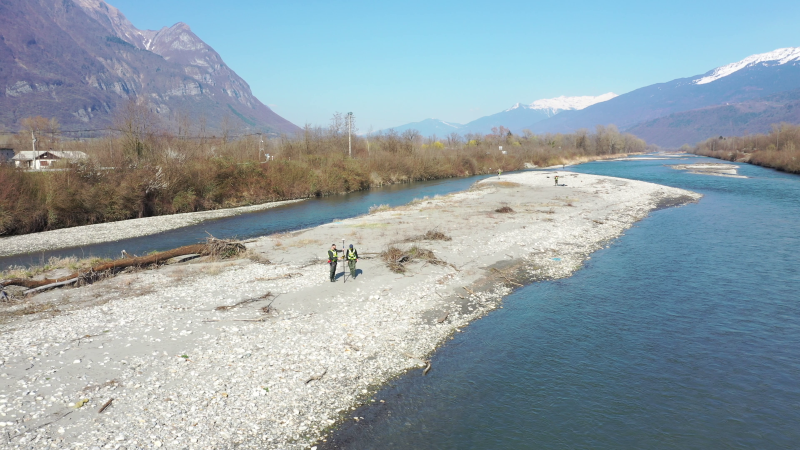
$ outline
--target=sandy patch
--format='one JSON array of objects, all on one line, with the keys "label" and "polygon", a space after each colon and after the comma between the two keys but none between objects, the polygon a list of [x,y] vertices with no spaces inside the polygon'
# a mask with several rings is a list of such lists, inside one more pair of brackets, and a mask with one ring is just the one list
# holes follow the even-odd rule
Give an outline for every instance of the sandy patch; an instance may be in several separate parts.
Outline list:
[{"label": "sandy patch", "polygon": [[[556,187],[550,173],[530,172],[483,180],[467,191],[296,232],[263,237],[248,245],[254,258],[221,262],[193,262],[122,275],[84,287],[47,292],[25,302],[1,305],[0,364],[0,425],[4,444],[11,448],[77,447],[176,448],[306,448],[332,426],[350,418],[351,408],[378,400],[373,395],[386,381],[409,370],[421,371],[430,354],[456,330],[497,307],[518,282],[569,276],[594,252],[657,207],[699,199],[699,194],[638,181],[563,172]],[[358,278],[343,280],[341,263],[337,283],[328,282],[327,247],[344,239],[359,249]],[[412,245],[431,251],[442,264],[425,259],[405,264],[405,273],[393,273],[377,255],[392,245],[410,254]],[[114,402],[101,413],[97,411],[112,398]]]}]

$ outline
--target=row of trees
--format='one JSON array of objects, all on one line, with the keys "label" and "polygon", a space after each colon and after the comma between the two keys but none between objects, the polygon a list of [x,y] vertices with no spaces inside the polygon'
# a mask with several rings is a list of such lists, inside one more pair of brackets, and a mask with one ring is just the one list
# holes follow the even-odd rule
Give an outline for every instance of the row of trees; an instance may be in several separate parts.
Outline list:
[{"label": "row of trees", "polygon": [[770,133],[756,134],[739,137],[724,137],[712,138],[702,142],[693,147],[686,146],[682,149],[696,154],[732,161],[740,161],[772,168],[791,173],[800,173],[800,126],[784,123],[773,125]]},{"label": "row of trees", "polygon": [[210,136],[201,133],[175,132],[164,126],[145,108],[133,103],[116,123],[116,131],[103,137],[82,140],[62,139],[57,131],[41,132],[53,139],[47,144],[58,150],[81,150],[90,156],[85,160],[64,162],[59,170],[40,172],[19,171],[7,166],[0,167],[0,236],[148,216],[187,212],[341,193],[389,184],[516,170],[530,165],[549,166],[576,160],[587,160],[613,154],[645,151],[646,145],[642,140],[618,132],[615,127],[598,127],[593,133],[583,130],[573,134],[515,135],[502,128],[490,134],[450,135],[444,138],[424,137],[414,131],[352,137],[352,158],[348,157],[348,135],[341,115],[335,115],[329,127],[306,127],[295,136],[236,135]]}]

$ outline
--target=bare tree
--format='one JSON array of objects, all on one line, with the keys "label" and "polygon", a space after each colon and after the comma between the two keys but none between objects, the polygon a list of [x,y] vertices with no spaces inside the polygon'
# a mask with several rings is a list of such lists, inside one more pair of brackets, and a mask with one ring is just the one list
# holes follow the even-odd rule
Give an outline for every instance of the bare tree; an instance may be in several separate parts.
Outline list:
[{"label": "bare tree", "polygon": [[56,118],[48,119],[41,116],[23,118],[20,123],[21,127],[20,133],[18,141],[30,143],[32,139],[36,141],[36,149],[40,149],[55,145],[58,141],[60,126]]},{"label": "bare tree", "polygon": [[446,138],[447,144],[449,148],[456,148],[461,142],[461,136],[457,133],[455,132],[451,132]]},{"label": "bare tree", "polygon": [[231,127],[229,114],[226,112],[224,115],[220,124],[221,133],[222,137],[222,141],[223,145],[227,144],[230,136]]},{"label": "bare tree", "polygon": [[418,130],[412,129],[408,129],[403,132],[402,136],[404,143],[405,150],[410,153],[413,151],[414,147],[418,142],[421,137],[421,135]]},{"label": "bare tree", "polygon": [[115,119],[116,128],[122,133],[123,149],[127,156],[140,159],[148,154],[152,153],[155,140],[155,136],[160,129],[160,119],[149,107],[144,100],[138,100],[131,97],[120,110]]}]

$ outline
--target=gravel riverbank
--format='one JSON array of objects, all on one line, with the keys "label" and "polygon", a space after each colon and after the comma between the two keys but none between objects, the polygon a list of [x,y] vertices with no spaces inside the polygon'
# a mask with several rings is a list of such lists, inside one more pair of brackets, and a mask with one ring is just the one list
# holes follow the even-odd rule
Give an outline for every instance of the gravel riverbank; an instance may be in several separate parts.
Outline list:
[{"label": "gravel riverbank", "polygon": [[[248,244],[250,258],[223,262],[198,261],[124,274],[84,287],[47,292],[30,299],[1,304],[0,343],[0,440],[7,448],[46,448],[305,449],[338,423],[353,419],[349,413],[355,406],[382,400],[374,395],[385,382],[409,370],[421,370],[430,354],[459,328],[497,307],[518,281],[567,277],[592,253],[656,208],[698,200],[699,194],[643,182],[560,171],[523,173],[482,180],[470,190],[292,233],[266,236]],[[329,282],[325,253],[330,245],[344,240],[360,250],[359,277],[343,281],[341,263],[337,283]],[[434,257],[406,263],[406,273],[391,272],[377,255],[392,244],[410,255],[412,245],[431,250]],[[426,240],[421,236],[434,229],[451,240]],[[428,376],[445,376],[432,367]],[[562,186],[553,185],[556,173]]]},{"label": "gravel riverbank", "polygon": [[264,210],[304,200],[289,200],[242,207],[150,217],[60,229],[37,233],[0,238],[0,257],[94,244],[151,235],[195,224],[204,221]]}]

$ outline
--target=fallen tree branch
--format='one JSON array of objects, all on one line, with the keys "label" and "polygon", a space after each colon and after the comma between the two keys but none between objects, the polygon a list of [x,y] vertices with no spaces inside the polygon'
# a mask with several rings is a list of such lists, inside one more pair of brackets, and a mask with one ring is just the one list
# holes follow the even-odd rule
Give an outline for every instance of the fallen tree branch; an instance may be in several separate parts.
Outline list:
[{"label": "fallen tree branch", "polygon": [[115,398],[111,398],[104,404],[101,407],[98,411],[98,414],[101,413],[110,406],[114,399]]},{"label": "fallen tree branch", "polygon": [[321,379],[327,372],[327,367],[321,374],[312,376],[307,380],[306,379],[305,384],[307,384],[311,382],[312,381],[317,381]]},{"label": "fallen tree branch", "polygon": [[13,285],[26,287],[32,289],[67,281],[78,278],[85,274],[92,272],[99,272],[114,271],[134,266],[136,267],[154,264],[161,262],[174,257],[192,253],[204,253],[206,246],[205,244],[194,244],[167,251],[140,257],[127,258],[116,260],[98,265],[86,270],[75,272],[69,275],[55,279],[32,280],[20,279],[12,279],[0,283],[3,286]]},{"label": "fallen tree branch", "polygon": [[175,249],[139,257],[124,258],[100,264],[85,270],[75,272],[66,276],[54,279],[33,280],[18,278],[0,282],[0,287],[14,285],[33,289],[70,281],[74,279],[80,279],[88,282],[93,280],[105,273],[112,273],[130,267],[141,267],[161,263],[172,258],[189,254],[198,254],[215,257],[225,258],[237,255],[246,249],[244,245],[238,242],[209,237],[205,244],[196,244],[185,246]]},{"label": "fallen tree branch", "polygon": [[42,292],[59,287],[70,285],[75,283],[80,279],[77,277],[68,280],[49,284],[32,289],[28,289],[22,293],[24,296],[38,293]]},{"label": "fallen tree branch", "polygon": [[227,311],[236,308],[240,306],[259,301],[264,300],[273,295],[269,292],[258,298],[252,298],[243,300],[232,305],[225,305],[219,306],[214,309],[217,311]]}]

